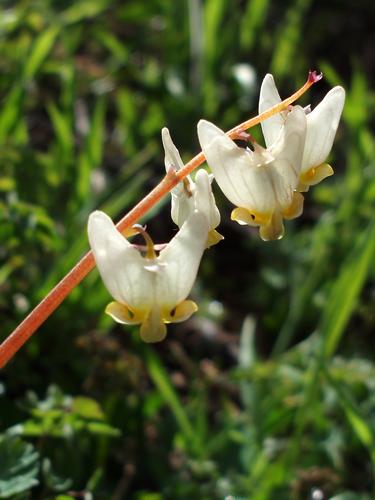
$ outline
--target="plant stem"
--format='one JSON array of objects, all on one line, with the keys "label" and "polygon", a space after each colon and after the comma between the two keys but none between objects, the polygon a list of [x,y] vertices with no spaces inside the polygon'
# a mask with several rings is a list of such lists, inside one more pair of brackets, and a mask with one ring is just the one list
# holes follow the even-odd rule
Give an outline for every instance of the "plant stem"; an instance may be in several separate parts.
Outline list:
[{"label": "plant stem", "polygon": [[[82,258],[30,313],[4,341],[0,346],[0,368],[4,367],[8,362],[63,301],[68,295],[84,278],[94,267],[95,263],[92,252],[88,251]],[[119,222],[116,227],[121,232],[133,225],[143,216],[163,197],[184,178],[206,160],[202,152],[197,155],[178,171],[170,170],[158,185],[129,212]],[[241,131],[245,131],[266,119],[284,110],[306,92],[321,77],[314,72],[310,72],[307,81],[301,88],[288,98],[262,113],[244,122],[230,130],[227,135],[233,139],[238,137]]]}]

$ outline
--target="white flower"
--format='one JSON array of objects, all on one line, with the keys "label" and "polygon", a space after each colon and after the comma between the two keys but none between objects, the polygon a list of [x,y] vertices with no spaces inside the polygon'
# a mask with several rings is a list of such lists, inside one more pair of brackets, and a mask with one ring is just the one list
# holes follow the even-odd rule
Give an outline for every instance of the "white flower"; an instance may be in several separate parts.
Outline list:
[{"label": "white flower", "polygon": [[[220,224],[220,213],[216,205],[214,196],[211,187],[213,176],[208,174],[204,169],[199,169],[196,174],[194,182],[189,175],[174,188],[171,191],[171,217],[174,223],[180,228],[194,210],[198,210],[206,215],[209,222],[209,231],[207,243],[207,248],[219,242],[223,237],[214,229]],[[178,150],[171,139],[168,128],[162,128],[162,140],[165,153],[165,167],[167,172],[171,169],[177,170],[181,169],[184,165]]]},{"label": "white flower", "polygon": [[221,130],[212,123],[202,120],[198,124],[198,135],[203,152],[218,184],[228,199],[239,208],[232,210],[232,219],[242,224],[260,226],[260,236],[265,240],[271,240],[281,238],[283,234],[283,218],[291,219],[301,215],[303,204],[303,196],[295,191],[299,182],[299,175],[305,139],[306,127],[306,116],[304,110],[299,106],[295,106],[286,116],[283,125],[283,133],[279,134],[278,138],[269,149],[265,149],[255,143],[253,151],[239,147]]},{"label": "white flower", "polygon": [[197,306],[192,300],[185,300],[191,289],[195,280],[202,255],[206,244],[208,229],[208,223],[204,214],[194,211],[187,219],[177,234],[163,250],[156,257],[151,239],[147,238],[148,251],[145,257],[120,234],[110,218],[104,212],[96,211],[90,215],[88,223],[88,236],[99,272],[106,287],[115,300],[107,306],[106,311],[115,321],[125,324],[141,324],[140,333],[142,339],[147,342],[156,342],[162,340],[166,334],[165,323],[180,322],[190,317],[197,310]]},{"label": "white flower", "polygon": [[[312,112],[308,112],[307,117],[307,123],[306,138],[303,155],[300,174],[300,183],[298,190],[303,191],[307,191],[310,185],[315,185],[328,176],[333,175],[333,170],[331,166],[325,163],[331,149],[338,126],[345,99],[345,92],[342,87],[336,86],[328,92],[324,98]],[[260,92],[259,107],[260,113],[281,102],[280,97],[271,74],[267,74],[263,80]],[[284,111],[265,120],[261,124],[266,146],[269,147],[276,141],[280,133],[286,117],[286,112]]]}]

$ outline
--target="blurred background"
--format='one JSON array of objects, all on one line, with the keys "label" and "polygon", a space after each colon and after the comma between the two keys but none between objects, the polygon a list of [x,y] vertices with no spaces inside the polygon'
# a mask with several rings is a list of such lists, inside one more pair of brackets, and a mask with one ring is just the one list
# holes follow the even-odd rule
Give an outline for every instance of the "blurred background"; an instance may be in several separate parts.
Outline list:
[{"label": "blurred background", "polygon": [[[86,224],[89,213],[98,207],[117,220],[157,183],[164,171],[160,131],[166,125],[186,162],[199,151],[195,123],[204,117],[225,130],[256,114],[260,83],[267,72],[273,73],[281,95],[285,98],[304,83],[309,69],[323,71],[325,78],[305,95],[300,103],[316,105],[333,85],[343,85],[347,92],[346,104],[330,160],[337,174],[307,192],[303,217],[286,223],[286,234],[282,241],[263,243],[255,231],[230,222],[231,206],[213,185],[222,216],[220,231],[226,239],[205,254],[192,298],[199,304],[199,312],[186,323],[170,327],[166,341],[151,347],[140,343],[137,330],[116,325],[103,311],[110,298],[94,269],[2,372],[0,384],[0,498],[148,500],[172,499],[349,500],[374,498],[375,446],[374,270],[375,142],[374,136],[375,10],[371,0],[231,0],[117,0],[2,0],[0,10],[0,336],[4,339],[87,249]],[[156,242],[168,241],[175,233],[167,198],[153,212],[147,227]],[[251,131],[261,141],[259,130]]]}]

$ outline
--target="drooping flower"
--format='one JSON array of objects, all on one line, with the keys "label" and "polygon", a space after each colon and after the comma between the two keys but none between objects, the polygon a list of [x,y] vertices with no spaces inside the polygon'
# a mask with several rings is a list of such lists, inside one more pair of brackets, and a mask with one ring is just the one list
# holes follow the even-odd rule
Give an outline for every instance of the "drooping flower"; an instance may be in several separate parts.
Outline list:
[{"label": "drooping flower", "polygon": [[[333,170],[331,166],[325,162],[331,150],[334,138],[337,130],[345,99],[345,92],[342,87],[336,86],[328,92],[324,98],[311,112],[307,112],[307,122],[306,137],[302,160],[300,175],[300,183],[298,187],[298,191],[307,191],[310,186],[318,183],[328,176],[333,175]],[[272,74],[267,74],[263,80],[260,92],[259,107],[260,113],[281,102],[280,96],[278,92]],[[271,147],[278,137],[281,132],[287,113],[288,112],[284,111],[269,118],[261,123],[263,133],[267,147]]]},{"label": "drooping flower", "polygon": [[[207,247],[212,246],[222,240],[223,236],[214,229],[220,224],[220,213],[217,207],[211,187],[213,176],[208,174],[205,169],[198,169],[193,182],[190,176],[186,176],[183,181],[171,190],[171,217],[174,223],[180,228],[194,210],[197,210],[205,214],[209,222],[209,232],[207,242]],[[181,169],[184,165],[178,150],[172,141],[168,128],[162,128],[162,140],[165,153],[165,166],[167,173],[171,168],[177,170]]]},{"label": "drooping flower", "polygon": [[266,149],[254,143],[254,151],[240,147],[221,130],[212,123],[202,120],[198,124],[198,134],[201,146],[209,165],[220,188],[226,196],[237,208],[232,211],[231,218],[241,224],[247,224],[260,227],[260,235],[263,240],[272,240],[281,238],[284,230],[283,223],[283,218],[290,219],[297,217],[301,214],[303,206],[303,196],[295,191],[299,182],[299,177],[306,132],[306,116],[304,111],[300,106],[296,106],[286,115],[283,130],[270,148]]},{"label": "drooping flower", "polygon": [[127,324],[140,324],[140,336],[146,342],[160,342],[166,335],[166,323],[180,322],[189,318],[197,309],[197,305],[191,300],[185,300],[190,292],[195,280],[199,265],[206,243],[208,231],[208,222],[204,214],[198,211],[191,213],[177,234],[157,256],[151,238],[143,231],[147,246],[147,252],[145,256],[124,237],[118,231],[110,218],[102,211],[95,211],[90,215],[88,223],[88,237],[99,272],[106,287],[115,300],[108,304],[105,311],[118,323]]}]

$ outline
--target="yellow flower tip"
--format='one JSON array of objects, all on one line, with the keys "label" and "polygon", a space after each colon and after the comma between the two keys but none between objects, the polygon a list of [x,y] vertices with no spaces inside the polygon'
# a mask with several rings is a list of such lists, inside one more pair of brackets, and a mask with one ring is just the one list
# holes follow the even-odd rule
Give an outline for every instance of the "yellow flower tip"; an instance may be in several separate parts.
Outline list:
[{"label": "yellow flower tip", "polygon": [[250,210],[246,208],[238,207],[231,212],[231,219],[237,222],[242,225],[246,225],[255,226],[264,225],[269,223],[272,217],[272,213],[262,213],[254,211],[250,211]]},{"label": "yellow flower tip", "polygon": [[316,166],[318,167],[313,167],[308,170],[300,175],[300,185],[298,189],[300,191],[307,191],[309,186],[317,184],[323,180],[327,177],[332,176],[334,173],[333,169],[330,165],[326,163],[321,163],[323,164]]},{"label": "yellow flower tip", "polygon": [[143,341],[147,343],[154,343],[162,341],[166,336],[167,328],[163,321],[156,322],[150,321],[148,317],[142,324],[140,330],[140,336]]},{"label": "yellow flower tip", "polygon": [[115,301],[108,304],[104,312],[113,318],[117,323],[123,324],[134,325],[142,323],[146,315],[146,311],[139,309],[131,309],[124,304]]},{"label": "yellow flower tip", "polygon": [[143,321],[141,325],[140,332],[140,336],[143,341],[149,343],[159,342],[163,340],[166,336],[167,330],[166,326],[162,317],[160,307],[154,306],[149,312]]},{"label": "yellow flower tip", "polygon": [[282,218],[281,214],[276,210],[272,215],[271,220],[266,224],[260,226],[259,232],[260,236],[263,241],[272,241],[279,240],[283,237],[284,233],[284,227]]},{"label": "yellow flower tip", "polygon": [[153,309],[142,323],[140,330],[140,335],[142,340],[148,343],[153,343],[162,341],[166,337],[167,329],[166,324],[171,323],[178,323],[186,320],[199,309],[196,303],[190,300],[185,300],[172,309],[170,307],[166,306],[162,308],[162,311],[158,308]]},{"label": "yellow flower tip", "polygon": [[[275,211],[272,213],[260,213],[248,210],[249,209],[238,207],[231,212],[231,219],[236,221],[242,225],[259,226],[259,232],[260,236],[263,241],[271,241],[281,239],[284,234],[284,228],[282,220],[282,215],[279,211]],[[299,196],[303,199],[302,195],[296,196],[296,202],[293,201],[289,209],[291,214],[297,214],[302,206]]]},{"label": "yellow flower tip", "polygon": [[194,301],[190,300],[185,300],[180,303],[173,309],[165,308],[163,312],[163,321],[166,323],[177,323],[182,322],[186,320],[192,316],[198,309],[197,305]]},{"label": "yellow flower tip", "polygon": [[129,228],[125,228],[121,233],[125,238],[128,238],[140,233],[139,232],[138,229],[133,227],[127,227]]},{"label": "yellow flower tip", "polygon": [[293,219],[298,217],[302,214],[303,210],[303,208],[304,198],[302,194],[298,192],[294,192],[292,202],[287,208],[283,210],[282,214],[283,218],[288,219]]},{"label": "yellow flower tip", "polygon": [[224,236],[222,235],[217,231],[213,229],[214,230],[209,231],[206,246],[206,248],[209,248],[220,242],[220,241],[224,239]]}]

